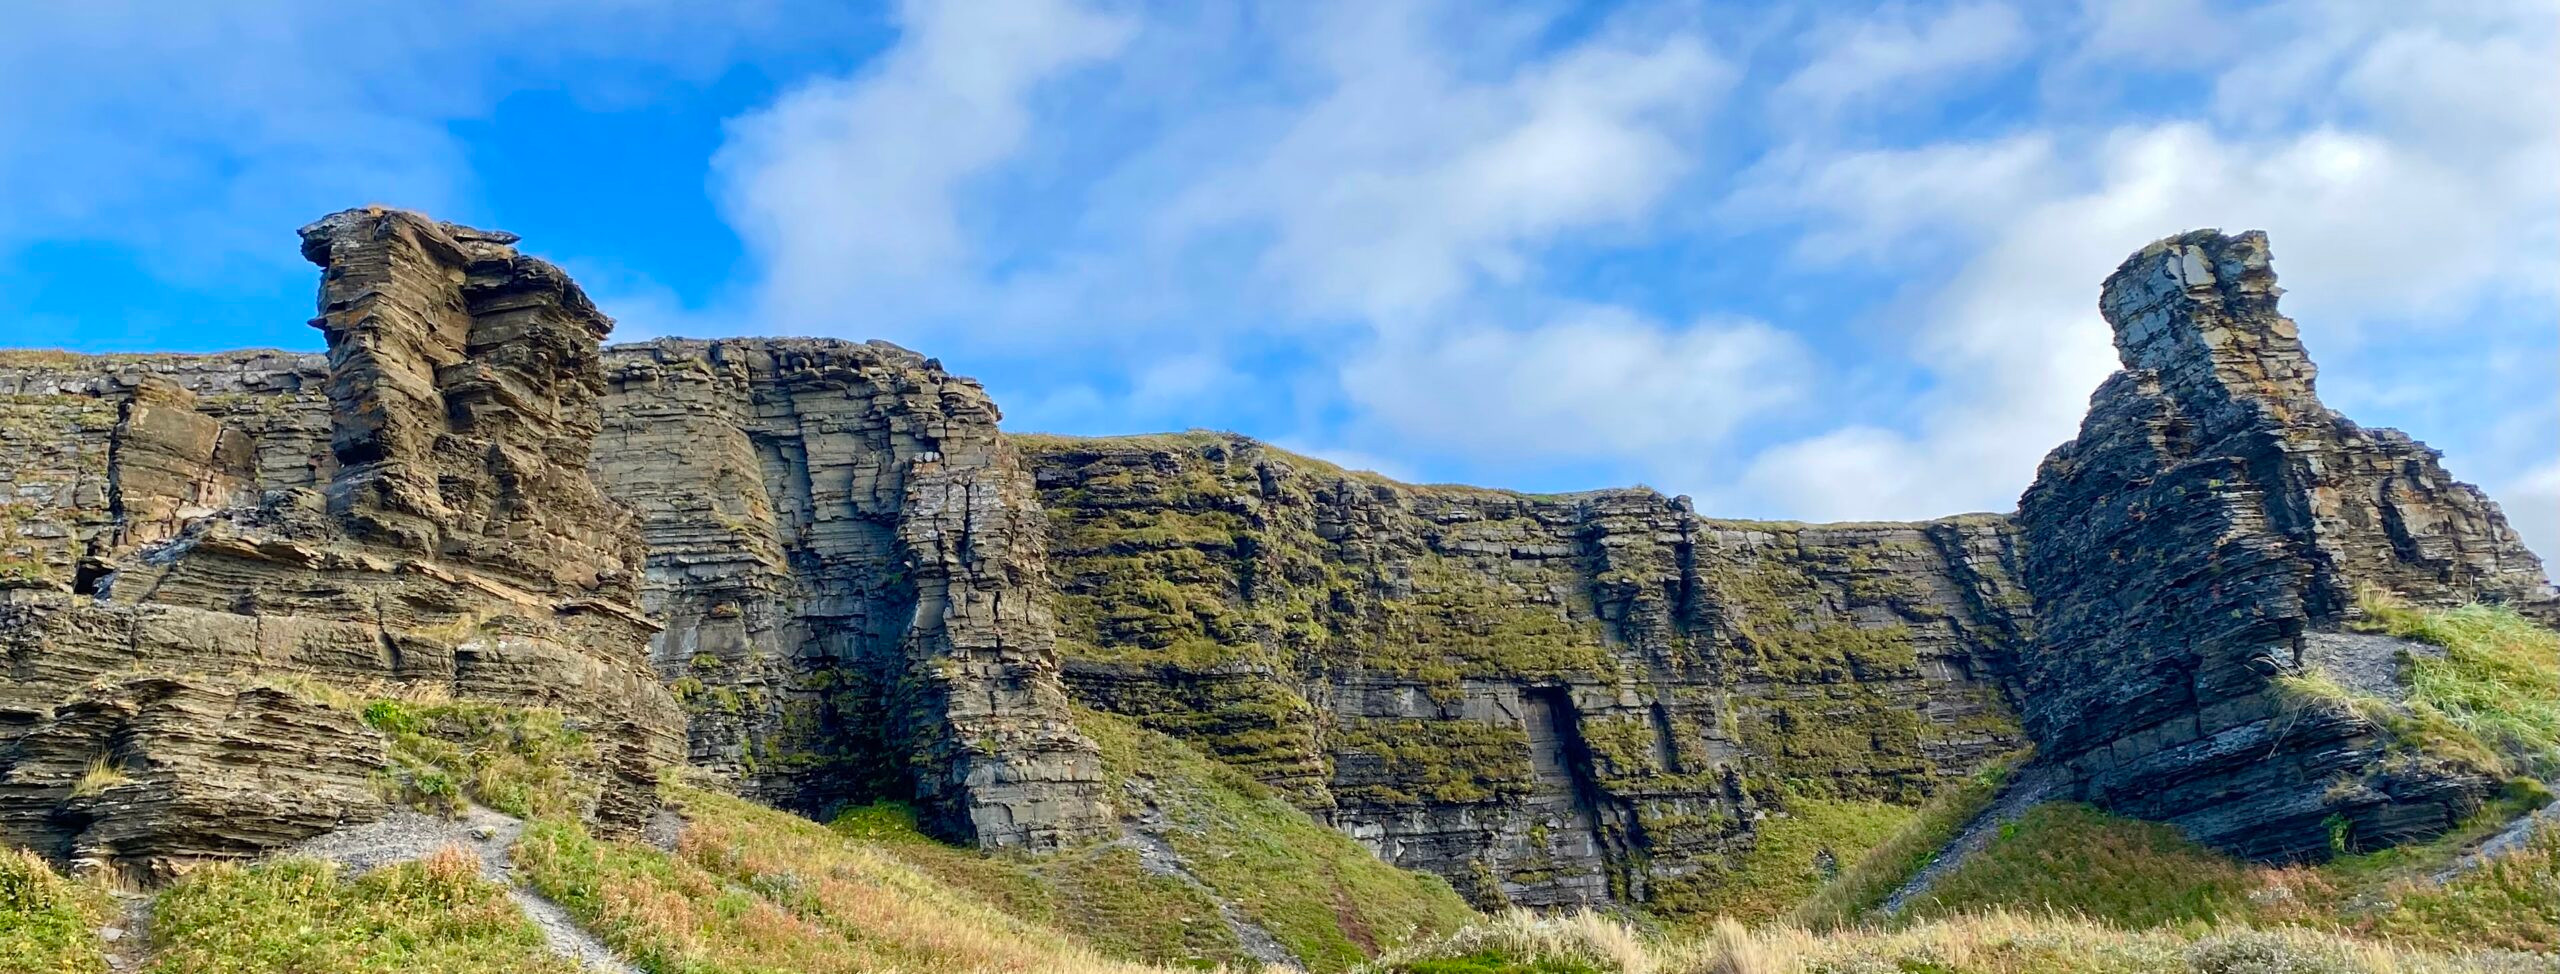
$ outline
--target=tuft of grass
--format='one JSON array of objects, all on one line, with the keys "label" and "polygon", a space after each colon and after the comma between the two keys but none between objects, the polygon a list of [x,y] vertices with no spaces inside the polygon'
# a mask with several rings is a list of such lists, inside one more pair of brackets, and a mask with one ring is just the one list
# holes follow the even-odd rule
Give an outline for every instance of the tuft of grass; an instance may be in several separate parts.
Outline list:
[{"label": "tuft of grass", "polygon": [[132,783],[132,779],[126,769],[111,756],[102,754],[92,759],[81,776],[74,784],[69,796],[75,798],[92,797],[111,789]]},{"label": "tuft of grass", "polygon": [[2190,840],[2173,827],[2112,816],[2085,805],[2056,802],[2031,808],[2017,821],[2007,824],[1992,842],[1908,905],[1913,917],[1939,917],[1988,909],[2071,912],[2136,927],[2192,922],[2209,922],[2246,915],[2253,882],[2248,867]]},{"label": "tuft of grass", "polygon": [[2501,755],[2513,763],[2512,771],[2548,780],[2560,774],[2560,634],[2526,619],[2510,607],[2475,604],[2452,609],[2426,609],[2409,606],[2382,590],[2368,587],[2360,595],[2362,627],[2442,647],[2443,656],[2411,655],[2409,708],[2420,720],[2437,719],[2448,729],[2438,734],[2468,738],[2463,743]]},{"label": "tuft of grass", "polygon": [[331,863],[294,858],[253,866],[217,864],[195,871],[162,894],[154,905],[150,932],[155,951],[151,974],[334,974],[338,972],[433,971],[442,974],[565,974],[579,967],[549,952],[543,936],[501,888],[480,878],[478,860],[465,850],[448,847],[418,862],[389,866],[348,881]]},{"label": "tuft of grass", "polygon": [[431,703],[380,697],[361,706],[364,722],[387,737],[392,767],[383,774],[389,797],[424,810],[451,813],[467,798],[516,817],[577,816],[594,806],[602,787],[593,746],[585,734],[568,726],[558,711],[466,702]]},{"label": "tuft of grass", "polygon": [[1927,866],[1996,797],[2011,771],[2026,759],[2024,752],[1991,765],[1938,795],[1883,839],[1841,870],[1840,874],[1793,908],[1793,921],[1816,930],[1831,930],[1850,923],[1878,907],[1917,872]]},{"label": "tuft of grass", "polygon": [[0,971],[57,972],[64,974],[104,974],[109,968],[96,930],[109,917],[109,899],[101,889],[65,878],[32,852],[13,848],[0,851]]}]

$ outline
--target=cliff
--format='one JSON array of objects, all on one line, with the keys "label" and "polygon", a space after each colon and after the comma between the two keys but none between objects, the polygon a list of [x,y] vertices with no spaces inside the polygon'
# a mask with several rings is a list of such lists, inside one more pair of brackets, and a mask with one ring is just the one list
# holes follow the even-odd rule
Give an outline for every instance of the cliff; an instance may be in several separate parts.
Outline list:
[{"label": "cliff", "polygon": [[588,817],[610,829],[647,814],[661,769],[682,760],[746,796],[814,816],[882,799],[913,800],[930,832],[995,848],[1165,843],[1164,797],[1113,782],[1076,709],[1106,710],[1184,740],[1394,863],[1441,875],[1480,905],[1640,904],[1665,912],[1725,909],[1754,889],[1814,883],[1876,838],[1844,824],[1890,820],[2026,749],[2076,796],[2265,860],[2327,856],[2341,822],[2370,846],[2440,833],[2499,783],[2496,768],[2428,746],[2367,710],[2301,698],[2302,677],[2343,678],[2387,698],[2413,645],[2351,630],[2368,590],[2436,606],[2488,600],[2550,611],[2539,567],[2490,503],[2404,434],[2359,428],[2321,405],[2258,235],[2185,234],[2136,254],[2102,291],[2126,368],[2100,388],[2079,438],[2052,453],[2014,514],[1821,526],[1719,519],[1642,488],[1556,495],[1395,483],[1220,433],[1088,439],[1006,434],[981,387],[899,347],[801,338],[599,344],[611,324],[557,268],[515,252],[512,237],[383,211],[349,211],[307,228],[305,253],[323,267],[324,356],[0,356],[0,646],[0,836],[61,858],[150,864],[248,853],[382,811],[383,737],[323,692],[417,693],[559,710],[592,738],[608,788]]},{"label": "cliff", "polygon": [[1762,820],[1820,803],[1859,800],[1912,803],[2022,743],[1997,679],[2026,624],[2005,521],[1977,516],[1917,524],[1811,525],[1722,521],[1695,516],[1686,501],[1636,489],[1556,496],[1393,484],[1224,435],[1099,439],[1023,438],[1049,513],[1067,679],[1079,698],[1196,742],[1366,841],[1392,862],[1443,874],[1480,902],[1535,905],[1696,899],[1730,883]]},{"label": "cliff", "polygon": [[651,343],[608,350],[608,419],[594,475],[639,511],[650,550],[643,602],[668,628],[650,645],[655,666],[686,703],[694,763],[736,781],[744,793],[815,815],[886,796],[918,799],[936,832],[989,845],[1051,846],[1102,835],[1110,826],[1096,746],[1075,730],[1057,671],[1040,515],[1028,475],[996,429],[997,410],[976,384],[894,345],[787,339]]},{"label": "cliff", "polygon": [[681,755],[682,727],[673,700],[646,668],[642,649],[656,626],[637,610],[641,549],[633,523],[583,473],[600,421],[597,341],[611,325],[555,267],[514,252],[511,238],[386,210],[345,211],[304,229],[304,254],[325,269],[319,318],[328,356],[77,357],[13,355],[0,365],[0,483],[11,498],[0,621],[9,667],[0,684],[0,838],[59,857],[163,875],[189,858],[245,854],[383,813],[386,802],[367,779],[387,763],[383,737],[332,699],[350,694],[426,695],[564,710],[584,722],[606,787],[591,815],[602,828],[635,828],[654,806],[657,770]]},{"label": "cliff", "polygon": [[2041,636],[2021,668],[2018,699],[2044,757],[2074,770],[2080,797],[2114,811],[2177,824],[2201,841],[2254,858],[2325,858],[2340,827],[2375,845],[2434,835],[2469,813],[2497,783],[2478,765],[2431,752],[2347,707],[2299,706],[2284,693],[2283,678],[2313,673],[2361,681],[2386,696],[2405,681],[2403,656],[2426,648],[2345,631],[2366,589],[2433,606],[2498,601],[2544,613],[2551,603],[2541,566],[2479,490],[2450,478],[2435,452],[2396,430],[2365,430],[2322,405],[2295,323],[2282,315],[2265,235],[2199,231],[2151,244],[2106,280],[2100,302],[2126,366],[2098,389],[2079,438],[2055,450],[2021,500],[2017,521],[2027,541],[2024,579],[2035,597]]}]

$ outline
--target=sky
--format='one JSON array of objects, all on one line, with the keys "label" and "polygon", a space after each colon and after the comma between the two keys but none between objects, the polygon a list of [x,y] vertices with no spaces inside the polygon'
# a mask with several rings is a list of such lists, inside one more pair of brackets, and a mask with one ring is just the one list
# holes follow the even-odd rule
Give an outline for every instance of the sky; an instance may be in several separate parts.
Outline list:
[{"label": "sky", "polygon": [[435,5],[253,0],[225,4],[88,2],[14,11],[0,55],[0,343],[103,351],[313,348],[314,269],[299,258],[294,229],[336,209],[379,202],[524,236],[523,248],[564,265],[619,322],[616,338],[790,334],[889,339],[985,382],[1013,430],[1094,434],[1221,428],[1399,478],[1553,491],[1647,483],[1717,515],[1841,521],[2011,509],[2045,452],[2069,438],[2115,355],[2094,303],[2104,275],[2149,241],[2193,228],[2264,229],[2328,403],[2364,424],[2402,427],[2444,451],[2453,474],[2484,486],[2541,553],[2560,553],[2560,0],[2049,0],[1861,3],[996,0],[938,3],[461,0]]}]

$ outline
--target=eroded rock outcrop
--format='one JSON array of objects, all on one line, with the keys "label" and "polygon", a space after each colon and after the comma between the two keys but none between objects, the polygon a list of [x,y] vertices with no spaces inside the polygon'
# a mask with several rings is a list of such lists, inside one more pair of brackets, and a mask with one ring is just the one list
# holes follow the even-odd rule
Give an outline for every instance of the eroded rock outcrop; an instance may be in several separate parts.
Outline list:
[{"label": "eroded rock outcrop", "polygon": [[2391,640],[2343,632],[2366,585],[2427,605],[2502,600],[2551,616],[2540,568],[2489,503],[2406,435],[2357,427],[2321,405],[2258,235],[2185,234],[2145,249],[2108,280],[2102,301],[2127,367],[2098,391],[2080,437],[2052,453],[2015,514],[1825,526],[1720,520],[1643,489],[1556,495],[1398,484],[1216,433],[1096,439],[1004,435],[981,387],[896,346],[802,339],[672,340],[598,349],[610,323],[555,266],[516,253],[511,236],[365,209],[305,229],[305,253],[323,267],[324,356],[0,356],[0,837],[67,858],[155,866],[267,847],[383,810],[365,781],[383,746],[344,698],[425,687],[466,699],[557,708],[590,734],[613,777],[590,816],[608,829],[647,815],[657,767],[682,758],[760,799],[814,815],[877,798],[914,799],[939,833],[989,846],[1054,847],[1121,833],[1075,705],[1118,712],[1195,744],[1398,863],[1443,875],[1482,904],[1642,903],[1660,910],[1714,909],[1761,868],[1807,877],[1856,850],[1764,863],[1772,829],[1850,801],[1911,804],[2033,741],[2038,781],[2262,859],[2322,856],[2342,823],[2369,846],[2438,832],[2496,783],[2477,766],[2410,746],[2344,708],[2300,705],[2283,681],[2317,669],[2384,693],[2396,677]]},{"label": "eroded rock outcrop", "polygon": [[636,609],[642,554],[635,523],[586,474],[599,419],[598,340],[611,325],[554,266],[516,253],[510,237],[375,208],[338,214],[304,229],[305,254],[325,269],[318,326],[329,343],[327,358],[257,353],[199,357],[14,357],[0,369],[10,440],[0,479],[12,496],[13,571],[0,613],[9,666],[0,692],[0,837],[60,856],[159,870],[190,856],[245,854],[383,811],[364,774],[380,763],[383,741],[342,703],[368,692],[428,693],[566,711],[591,734],[613,772],[595,816],[601,828],[634,827],[653,805],[656,769],[681,758],[682,721],[674,702],[646,665],[645,646],[657,627]]},{"label": "eroded rock outcrop", "polygon": [[880,798],[916,798],[938,832],[987,845],[1049,847],[1111,830],[1096,747],[1075,730],[1057,672],[1042,519],[1029,476],[996,430],[997,411],[977,385],[894,345],[787,339],[648,343],[609,350],[610,417],[595,473],[641,513],[651,548],[645,602],[668,626],[653,648],[658,669],[688,703],[694,762],[736,780],[746,793],[812,814]]},{"label": "eroded rock outcrop", "polygon": [[2131,258],[2105,282],[2101,303],[2126,367],[2099,388],[2079,438],[2053,452],[2020,503],[2026,583],[2035,596],[2040,640],[2022,657],[2018,699],[2043,755],[2076,771],[2080,796],[2115,811],[2176,823],[2204,842],[2257,858],[2325,857],[2340,826],[2372,845],[2437,834],[2475,806],[2494,783],[2477,768],[2403,746],[2344,708],[2290,706],[2278,682],[2331,653],[2330,665],[2391,667],[2392,642],[2327,636],[2355,614],[2359,587],[2375,586],[2424,605],[2547,600],[2542,570],[2485,496],[2445,474],[2434,451],[2396,431],[2363,429],[2322,405],[2294,323],[2280,314],[2265,235],[2202,231],[2160,241]]}]

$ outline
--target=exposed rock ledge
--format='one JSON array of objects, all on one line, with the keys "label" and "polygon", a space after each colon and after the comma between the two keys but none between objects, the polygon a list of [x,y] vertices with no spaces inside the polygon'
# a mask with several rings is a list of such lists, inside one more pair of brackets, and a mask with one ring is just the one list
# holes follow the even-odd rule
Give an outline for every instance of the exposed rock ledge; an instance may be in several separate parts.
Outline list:
[{"label": "exposed rock ledge", "polygon": [[[2491,599],[2549,611],[2541,570],[2491,503],[2405,434],[2361,428],[2323,407],[2258,234],[2187,233],[2147,247],[2107,281],[2101,300],[2126,366],[2097,392],[2080,436],[2050,456],[2016,511],[1909,523],[1810,525],[1719,520],[1645,489],[1554,495],[1396,484],[1217,433],[1097,439],[1004,436],[981,388],[895,346],[798,339],[671,341],[598,349],[610,323],[556,267],[515,252],[512,236],[367,209],[307,228],[305,252],[324,267],[322,355],[0,357],[0,836],[57,854],[142,863],[244,853],[383,812],[358,784],[381,745],[362,724],[290,691],[298,679],[349,689],[427,681],[469,698],[559,707],[598,733],[622,774],[594,815],[608,827],[645,818],[655,767],[684,757],[753,796],[815,814],[880,796],[916,798],[946,836],[1037,848],[1115,835],[1093,745],[1073,729],[1070,699],[1185,737],[1404,864],[1441,873],[1483,902],[1708,904],[1739,877],[1768,823],[1826,801],[1914,802],[2030,740],[2078,796],[2262,859],[2321,857],[2332,815],[2372,842],[2432,835],[2477,801],[2489,781],[2461,765],[2393,753],[2377,728],[2328,715],[2281,721],[2275,679],[2313,662],[2388,681],[2387,644],[2335,638],[2365,584],[2429,605]],[[75,797],[102,758],[126,780]]]}]

